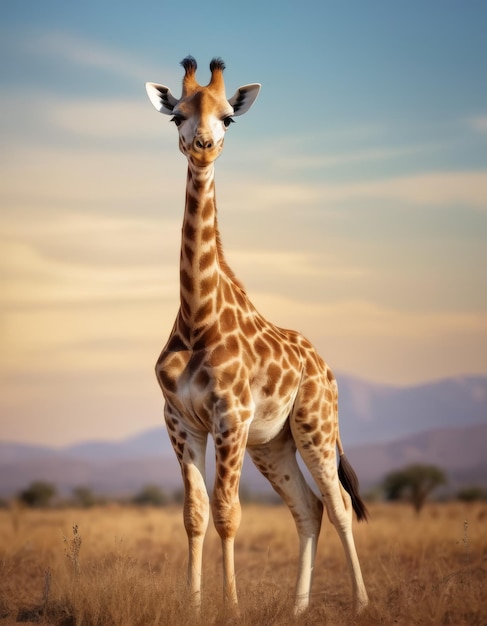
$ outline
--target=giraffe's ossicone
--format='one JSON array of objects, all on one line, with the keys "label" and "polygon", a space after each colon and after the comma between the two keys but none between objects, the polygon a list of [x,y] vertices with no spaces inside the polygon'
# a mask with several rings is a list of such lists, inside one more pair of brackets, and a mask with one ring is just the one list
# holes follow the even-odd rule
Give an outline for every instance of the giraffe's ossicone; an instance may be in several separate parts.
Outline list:
[{"label": "giraffe's ossicone", "polygon": [[[174,326],[157,362],[155,371],[165,399],[165,422],[181,468],[185,491],[184,520],[189,542],[188,585],[195,608],[200,606],[203,539],[208,525],[210,505],[205,482],[205,456],[208,434],[214,439],[216,463],[215,478],[211,503],[214,522],[222,541],[224,598],[231,604],[237,605],[234,563],[234,542],[241,516],[238,489],[245,450],[287,504],[295,520],[300,542],[299,565],[294,608],[297,615],[308,607],[312,574],[324,503],[330,520],[340,534],[351,575],[355,610],[360,611],[368,602],[352,535],[352,510],[360,520],[368,515],[358,492],[356,476],[344,456],[338,428],[338,392],[334,375],[307,339],[297,332],[278,328],[259,314],[225,260],[219,234],[215,199],[214,162],[223,149],[224,138],[235,117],[247,112],[259,94],[260,84],[242,86],[227,100],[223,78],[224,62],[215,58],[210,63],[211,81],[203,87],[196,80],[197,62],[190,56],[181,61],[185,71],[180,99],[176,98],[168,87],[148,82],[146,86],[149,98],[158,111],[170,115],[179,133],[179,148],[187,158],[188,166],[180,261],[180,305]],[[323,498],[319,499],[306,482],[295,458],[298,449]]]}]

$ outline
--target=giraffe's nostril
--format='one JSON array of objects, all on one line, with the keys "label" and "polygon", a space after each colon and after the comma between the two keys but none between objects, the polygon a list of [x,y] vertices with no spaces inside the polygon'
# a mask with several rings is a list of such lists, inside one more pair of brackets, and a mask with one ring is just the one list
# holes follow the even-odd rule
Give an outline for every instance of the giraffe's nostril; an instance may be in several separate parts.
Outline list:
[{"label": "giraffe's nostril", "polygon": [[213,147],[213,143],[211,139],[206,139],[203,137],[196,137],[194,141],[194,146],[199,150],[211,149]]}]

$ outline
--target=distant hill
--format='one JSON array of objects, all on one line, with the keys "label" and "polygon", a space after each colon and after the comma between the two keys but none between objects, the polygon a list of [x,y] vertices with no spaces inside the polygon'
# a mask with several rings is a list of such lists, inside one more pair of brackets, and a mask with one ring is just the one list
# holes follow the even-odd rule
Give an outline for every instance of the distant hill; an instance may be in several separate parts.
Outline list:
[{"label": "distant hill", "polygon": [[368,444],[350,447],[346,452],[360,478],[360,482],[365,488],[373,486],[389,471],[403,467],[412,463],[432,464],[442,468],[448,473],[451,488],[472,484],[487,486],[487,457],[486,453],[487,435],[487,423],[468,426],[437,429],[419,433],[382,444]]},{"label": "distant hill", "polygon": [[97,492],[109,495],[122,495],[131,494],[147,483],[159,484],[170,490],[178,488],[181,482],[179,467],[165,430],[162,426],[119,442],[105,441],[85,442],[60,449],[11,443],[0,443],[0,496],[9,496],[18,492],[34,480],[53,482],[61,493],[66,493],[76,486],[89,486]]},{"label": "distant hill", "polygon": [[422,431],[451,427],[487,423],[487,377],[469,377],[446,379],[409,387],[393,387],[377,385],[349,377],[338,376],[340,427],[343,440],[347,446],[360,444],[390,441]]},{"label": "distant hill", "polygon": [[[430,463],[441,467],[448,472],[452,486],[467,484],[487,484],[487,378],[469,378],[445,380],[430,384],[406,388],[384,387],[345,377],[339,377],[341,433],[347,455],[356,469],[363,487],[367,489],[378,483],[387,472],[413,462]],[[106,495],[130,495],[147,483],[157,483],[169,491],[181,488],[180,470],[163,425],[120,441],[87,441],[59,449],[0,441],[0,496],[11,496],[27,486],[33,480],[44,480],[55,483],[61,493],[67,493],[74,487],[84,485]],[[272,491],[266,480],[262,478],[250,461],[246,459],[242,481],[249,491],[264,493]],[[213,481],[213,455],[210,443],[208,455],[208,483]]]}]

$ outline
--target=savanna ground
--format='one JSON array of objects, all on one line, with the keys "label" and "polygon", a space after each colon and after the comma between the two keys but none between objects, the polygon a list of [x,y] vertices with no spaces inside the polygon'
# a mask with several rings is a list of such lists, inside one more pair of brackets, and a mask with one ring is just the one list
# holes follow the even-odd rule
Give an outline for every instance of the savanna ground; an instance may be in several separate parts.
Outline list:
[{"label": "savanna ground", "polygon": [[241,608],[240,618],[226,614],[222,603],[220,548],[215,530],[210,527],[205,546],[202,613],[199,619],[192,612],[185,594],[186,541],[180,508],[138,508],[113,505],[91,509],[25,510],[16,509],[0,511],[0,625],[29,622],[63,625],[143,626],[155,624],[181,625],[214,624],[268,625],[275,624],[382,625],[445,624],[474,626],[487,624],[487,504],[435,503],[426,505],[418,518],[409,505],[371,504],[371,522],[355,525],[356,542],[371,603],[366,612],[357,618],[352,615],[350,585],[343,552],[336,534],[325,516],[318,551],[310,610],[296,621],[292,616],[292,595],[295,578],[298,543],[292,519],[286,508],[280,506],[244,505],[242,523],[236,542],[237,582]]}]

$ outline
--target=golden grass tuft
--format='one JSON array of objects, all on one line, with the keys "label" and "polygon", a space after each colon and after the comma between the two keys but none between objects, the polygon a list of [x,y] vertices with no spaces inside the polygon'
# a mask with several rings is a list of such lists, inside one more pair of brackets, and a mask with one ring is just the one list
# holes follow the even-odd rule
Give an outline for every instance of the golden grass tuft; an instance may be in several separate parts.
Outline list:
[{"label": "golden grass tuft", "polygon": [[38,623],[68,626],[125,626],[218,624],[265,625],[309,624],[350,625],[486,625],[485,589],[487,585],[487,504],[428,504],[419,518],[408,505],[370,505],[371,523],[355,525],[356,542],[371,603],[361,617],[352,616],[350,585],[344,555],[336,533],[324,517],[315,571],[311,607],[304,617],[294,620],[292,610],[298,543],[292,518],[285,507],[245,506],[236,545],[237,583],[242,617],[228,615],[222,602],[220,542],[213,528],[209,529],[205,550],[202,616],[196,619],[185,592],[186,541],[180,508],[153,509],[112,506],[93,509],[0,511],[0,624]]}]

